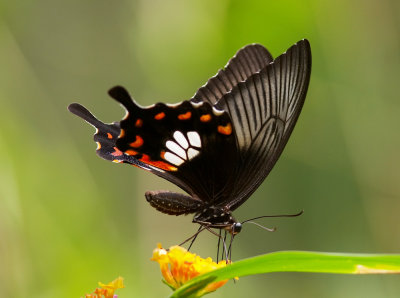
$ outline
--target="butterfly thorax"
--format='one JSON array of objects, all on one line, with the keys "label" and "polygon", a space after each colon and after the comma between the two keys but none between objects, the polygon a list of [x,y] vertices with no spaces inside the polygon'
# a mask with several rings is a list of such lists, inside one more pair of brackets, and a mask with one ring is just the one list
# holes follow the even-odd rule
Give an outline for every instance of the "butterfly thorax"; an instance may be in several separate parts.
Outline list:
[{"label": "butterfly thorax", "polygon": [[235,219],[230,211],[225,208],[218,206],[208,206],[210,207],[205,207],[202,211],[196,214],[193,219],[193,222],[211,228],[224,229],[230,232],[235,234],[239,233],[241,228],[241,224]]},{"label": "butterfly thorax", "polygon": [[233,216],[230,210],[225,205],[215,205],[211,203],[206,203],[195,196],[190,196],[169,191],[159,190],[161,191],[148,191],[145,195],[148,202],[157,210],[170,215],[194,214],[193,222],[209,228],[224,229],[233,234],[239,233],[241,229],[241,225]]}]

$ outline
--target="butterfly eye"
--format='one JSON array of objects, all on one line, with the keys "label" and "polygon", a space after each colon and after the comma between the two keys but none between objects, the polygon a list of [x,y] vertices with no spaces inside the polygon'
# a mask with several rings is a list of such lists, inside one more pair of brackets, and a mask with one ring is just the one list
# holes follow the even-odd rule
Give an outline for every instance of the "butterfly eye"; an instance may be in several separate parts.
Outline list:
[{"label": "butterfly eye", "polygon": [[232,230],[232,234],[234,235],[240,233],[242,229],[242,224],[238,222],[234,224],[233,225]]}]

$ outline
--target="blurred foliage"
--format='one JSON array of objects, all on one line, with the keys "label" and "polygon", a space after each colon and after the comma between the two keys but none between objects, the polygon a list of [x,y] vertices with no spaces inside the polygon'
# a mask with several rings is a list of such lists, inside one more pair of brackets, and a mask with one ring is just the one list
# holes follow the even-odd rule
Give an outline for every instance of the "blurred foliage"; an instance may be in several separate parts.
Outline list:
[{"label": "blurred foliage", "polygon": [[[157,266],[148,261],[157,241],[167,246],[179,243],[197,230],[190,217],[174,217],[161,214],[149,206],[143,197],[146,190],[176,189],[167,182],[135,168],[108,163],[96,157],[92,140],[93,129],[66,111],[67,105],[74,101],[84,104],[101,119],[110,122],[121,119],[123,111],[105,92],[117,83],[126,86],[140,104],[146,105],[158,101],[175,102],[188,98],[242,46],[254,42],[263,43],[276,57],[299,39],[309,38],[313,53],[313,68],[308,96],[297,126],[280,160],[264,184],[234,215],[241,220],[260,215],[306,211],[300,218],[262,220],[263,225],[279,227],[276,233],[268,233],[254,226],[246,226],[234,243],[233,260],[278,250],[300,250],[387,253],[399,252],[400,157],[398,81],[400,73],[400,2],[395,0],[329,0],[281,1],[196,0],[84,1],[17,0],[0,2],[0,297],[80,297],[100,280],[110,280],[119,275],[126,277],[123,297],[158,297],[167,295]],[[281,273],[240,279],[238,283],[231,282],[212,297],[243,297],[251,292],[253,297],[398,297],[400,284],[397,276],[349,276]],[[216,236],[203,233],[193,248],[198,254],[215,256]]]}]

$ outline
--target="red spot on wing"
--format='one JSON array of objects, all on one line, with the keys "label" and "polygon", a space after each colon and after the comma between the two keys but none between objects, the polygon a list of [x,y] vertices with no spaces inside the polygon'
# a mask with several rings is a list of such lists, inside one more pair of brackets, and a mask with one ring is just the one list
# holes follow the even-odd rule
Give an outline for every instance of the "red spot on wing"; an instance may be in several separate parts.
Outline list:
[{"label": "red spot on wing", "polygon": [[137,119],[135,123],[135,127],[139,127],[137,128],[142,127],[143,124],[143,120],[139,118],[140,119]]},{"label": "red spot on wing", "polygon": [[110,154],[114,156],[119,156],[123,155],[123,152],[121,151],[116,147],[114,147],[114,150],[116,150],[112,153]]},{"label": "red spot on wing", "polygon": [[200,116],[200,121],[203,122],[209,122],[211,120],[211,116],[210,114],[207,114]]},{"label": "red spot on wing", "polygon": [[177,168],[163,161],[157,161],[151,160],[151,159],[148,155],[144,154],[143,154],[141,159],[139,160],[147,164],[163,170],[170,171],[177,171]]},{"label": "red spot on wing", "polygon": [[112,139],[113,137],[111,133],[107,133],[107,137],[108,139]]},{"label": "red spot on wing", "polygon": [[160,156],[161,158],[166,159],[164,157],[166,152],[165,151],[161,151]]},{"label": "red spot on wing", "polygon": [[131,156],[134,156],[138,154],[138,152],[134,150],[129,149],[125,151],[125,153]]},{"label": "red spot on wing", "polygon": [[149,155],[145,154],[144,155],[143,153],[142,158],[140,158],[141,161],[146,163],[150,161],[150,159]]},{"label": "red spot on wing", "polygon": [[157,114],[154,116],[154,119],[159,120],[163,119],[165,117],[165,113],[163,112],[161,112]]},{"label": "red spot on wing", "polygon": [[217,127],[219,133],[226,135],[230,135],[232,132],[232,127],[230,123],[229,123],[225,126],[223,126],[221,125]]},{"label": "red spot on wing", "polygon": [[178,115],[178,119],[181,120],[187,120],[191,118],[191,112],[189,111],[183,114]]},{"label": "red spot on wing", "polygon": [[134,148],[138,148],[142,146],[144,142],[142,137],[141,137],[138,135],[136,135],[136,137],[135,141],[130,143],[129,145]]}]

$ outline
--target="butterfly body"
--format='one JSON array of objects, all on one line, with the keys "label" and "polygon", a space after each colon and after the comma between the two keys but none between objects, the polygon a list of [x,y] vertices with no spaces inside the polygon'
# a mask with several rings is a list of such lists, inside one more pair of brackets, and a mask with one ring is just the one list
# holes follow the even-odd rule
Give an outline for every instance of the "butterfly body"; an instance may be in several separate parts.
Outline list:
[{"label": "butterfly body", "polygon": [[311,53],[308,41],[302,40],[293,46],[285,53],[274,60],[265,48],[256,44],[247,46],[240,50],[225,68],[221,70],[196,92],[192,99],[174,105],[161,103],[146,107],[141,107],[134,101],[123,87],[115,87],[109,91],[110,96],[123,105],[127,112],[125,118],[119,122],[106,124],[98,120],[85,108],[78,104],[71,104],[69,110],[97,128],[94,138],[98,145],[97,154],[104,159],[119,163],[127,163],[151,172],[173,183],[185,191],[187,195],[166,191],[149,191],[144,195],[151,206],[164,213],[172,215],[194,214],[193,222],[209,228],[225,229],[233,234],[240,232],[241,224],[233,217],[232,212],[246,201],[262,182],[269,173],[282,152],[293,129],[303,105],[308,85],[311,67]]}]

